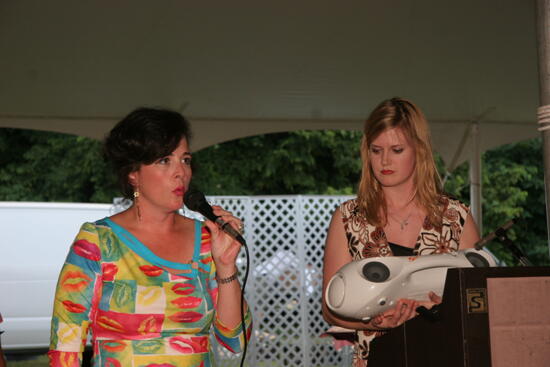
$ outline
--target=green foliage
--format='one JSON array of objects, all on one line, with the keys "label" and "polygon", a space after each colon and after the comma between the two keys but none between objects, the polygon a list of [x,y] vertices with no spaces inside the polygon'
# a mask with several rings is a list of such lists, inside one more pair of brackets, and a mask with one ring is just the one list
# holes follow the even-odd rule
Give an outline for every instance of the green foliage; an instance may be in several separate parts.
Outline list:
[{"label": "green foliage", "polygon": [[44,355],[34,356],[29,356],[20,360],[14,360],[8,359],[8,363],[10,367],[48,367],[49,365],[49,360],[47,356],[48,355],[42,354]]},{"label": "green foliage", "polygon": [[[519,220],[507,233],[512,242],[520,248],[532,262],[538,265],[550,265],[546,221],[546,213],[544,191],[544,179],[542,149],[542,139],[538,138],[522,142],[511,144],[486,152],[483,156],[482,164],[483,222],[483,235],[488,234],[512,218]],[[469,204],[469,193],[468,166],[466,162],[455,170],[445,186],[445,190]],[[487,247],[508,264],[517,264],[510,251],[496,240]]]},{"label": "green foliage", "polygon": [[[354,194],[361,170],[359,151],[360,133],[344,131],[300,131],[296,132],[251,137],[209,147],[194,154],[195,165],[194,184],[210,195],[322,194]],[[539,265],[549,265],[546,226],[541,138],[508,145],[485,153],[483,159],[483,197],[484,235],[513,218],[518,218],[519,222],[509,232],[510,239],[517,243],[532,261]],[[466,203],[470,202],[468,162],[453,171],[445,182],[445,191]],[[510,252],[496,241],[488,246],[499,258],[509,264],[516,264]],[[446,176],[442,159],[437,155],[436,160],[441,176]]]},{"label": "green foliage", "polygon": [[101,142],[87,138],[49,132],[43,132],[13,129],[0,129],[0,200],[7,201],[50,201],[73,202],[112,202],[112,198],[118,195],[112,173],[104,161],[101,154]]},{"label": "green foliage", "polygon": [[[340,194],[354,194],[360,176],[361,166],[359,150],[361,133],[348,131],[299,131],[250,137],[212,146],[195,153],[193,158],[194,172],[193,184],[209,195]],[[12,129],[0,129],[0,200],[12,201],[112,202],[112,197],[119,196],[113,174],[102,158],[100,142],[86,138],[53,133]],[[528,256],[536,265],[549,265],[547,239],[541,138],[500,147],[483,155],[483,190],[484,235],[512,218],[518,218],[519,222],[508,232],[509,236]],[[464,163],[453,171],[445,182],[445,191],[469,204],[468,163]],[[516,264],[509,251],[496,241],[488,247],[509,264]],[[439,171],[444,172],[443,160],[436,156]]]},{"label": "green foliage", "polygon": [[256,136],[216,145],[194,153],[194,185],[211,195],[265,195],[288,194],[348,194],[353,193],[361,171],[361,162],[359,156],[359,143],[361,134],[357,132],[338,130],[340,131],[303,131]]}]

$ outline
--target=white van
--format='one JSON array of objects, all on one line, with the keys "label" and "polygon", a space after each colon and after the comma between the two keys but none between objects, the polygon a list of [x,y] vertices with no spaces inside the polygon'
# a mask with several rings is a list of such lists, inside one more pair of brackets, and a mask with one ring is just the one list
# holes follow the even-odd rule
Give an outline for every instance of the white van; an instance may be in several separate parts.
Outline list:
[{"label": "white van", "polygon": [[19,202],[0,202],[0,312],[4,319],[2,328],[5,332],[2,336],[2,348],[7,351],[28,350],[41,350],[47,348],[49,343],[50,323],[53,305],[53,299],[58,276],[70,246],[82,223],[99,219],[113,214],[114,206],[110,204],[39,203]]}]

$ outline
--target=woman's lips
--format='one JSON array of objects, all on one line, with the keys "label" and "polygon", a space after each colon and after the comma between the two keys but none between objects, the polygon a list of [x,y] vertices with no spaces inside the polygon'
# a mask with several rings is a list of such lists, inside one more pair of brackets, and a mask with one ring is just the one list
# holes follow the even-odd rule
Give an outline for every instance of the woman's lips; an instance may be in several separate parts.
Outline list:
[{"label": "woman's lips", "polygon": [[183,196],[185,192],[185,191],[184,187],[179,187],[174,190],[173,189],[173,193],[177,196]]},{"label": "woman's lips", "polygon": [[395,172],[392,170],[383,170],[380,172],[384,175],[389,175],[393,173]]}]

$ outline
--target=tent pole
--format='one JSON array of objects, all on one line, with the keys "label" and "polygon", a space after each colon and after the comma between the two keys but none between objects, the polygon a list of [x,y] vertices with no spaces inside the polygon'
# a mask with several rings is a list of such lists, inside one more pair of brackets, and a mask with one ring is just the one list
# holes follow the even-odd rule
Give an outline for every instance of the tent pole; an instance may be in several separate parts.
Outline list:
[{"label": "tent pole", "polygon": [[481,156],[479,136],[479,122],[475,122],[471,124],[472,148],[472,154],[470,158],[469,172],[470,178],[470,206],[472,215],[481,235],[483,233],[482,210],[482,197],[481,186],[482,178],[481,165],[482,161]]},{"label": "tent pole", "polygon": [[540,105],[538,113],[539,127],[539,131],[541,131],[543,144],[544,178],[545,182],[546,214],[549,251],[550,254],[550,0],[537,0],[537,6],[536,13],[537,21],[537,34],[539,77],[539,89]]}]

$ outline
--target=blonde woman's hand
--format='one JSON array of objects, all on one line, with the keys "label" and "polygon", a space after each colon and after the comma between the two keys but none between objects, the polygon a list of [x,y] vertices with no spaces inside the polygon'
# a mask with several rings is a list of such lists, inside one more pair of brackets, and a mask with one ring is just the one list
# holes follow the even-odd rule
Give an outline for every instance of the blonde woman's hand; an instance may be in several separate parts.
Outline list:
[{"label": "blonde woman's hand", "polygon": [[419,301],[408,299],[399,299],[395,307],[380,314],[374,317],[371,324],[377,328],[382,329],[388,329],[397,327],[418,315],[417,308],[422,306],[429,310],[435,305],[442,303],[442,298],[434,292],[429,292],[428,296],[430,300],[428,301]]},{"label": "blonde woman's hand", "polygon": [[389,329],[397,327],[401,325],[407,321],[413,318],[417,315],[416,309],[420,304],[418,301],[409,299],[399,299],[395,307],[384,312],[376,316],[372,319],[371,324],[378,329]]},{"label": "blonde woman's hand", "polygon": [[430,309],[434,306],[442,303],[442,297],[436,294],[436,293],[432,291],[428,293],[429,301],[420,301],[418,306],[422,306],[429,310]]}]

